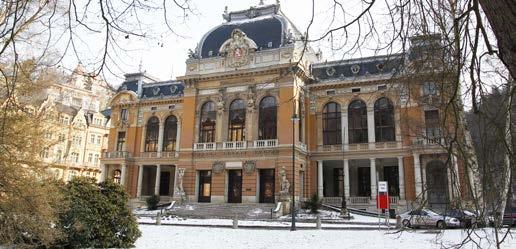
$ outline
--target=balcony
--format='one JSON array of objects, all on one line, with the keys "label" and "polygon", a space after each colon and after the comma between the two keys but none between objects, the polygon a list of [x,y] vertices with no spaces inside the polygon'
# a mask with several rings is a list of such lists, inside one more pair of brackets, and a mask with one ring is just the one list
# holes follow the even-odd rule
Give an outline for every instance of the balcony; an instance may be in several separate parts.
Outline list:
[{"label": "balcony", "polygon": [[231,141],[229,142],[223,142],[223,149],[245,149],[247,148],[247,144],[246,141]]},{"label": "balcony", "polygon": [[176,151],[163,151],[161,152],[143,152],[139,153],[139,157],[142,158],[172,158],[176,157],[177,154]]},{"label": "balcony", "polygon": [[418,137],[420,138],[416,138],[412,139],[412,145],[419,146],[423,146],[440,145],[444,145],[445,143],[444,137],[430,138]]},{"label": "balcony", "polygon": [[242,150],[254,148],[272,148],[278,146],[278,139],[272,139],[270,140],[266,140],[244,141],[229,141],[218,143],[195,143],[193,147],[194,151],[202,151],[225,150]]},{"label": "balcony", "polygon": [[212,150],[216,150],[217,148],[216,143],[212,142],[214,143],[195,143],[194,146],[194,151],[201,151]]},{"label": "balcony", "polygon": [[278,145],[278,141],[277,139],[273,139],[271,140],[255,140],[254,143],[254,148],[267,148],[276,147]]},{"label": "balcony", "polygon": [[131,157],[131,153],[126,151],[113,151],[111,152],[105,152],[104,154],[104,158],[109,159],[127,158]]},{"label": "balcony", "polygon": [[400,141],[393,141],[389,142],[383,142],[369,143],[347,144],[341,145],[343,144],[327,145],[319,145],[317,152],[331,152],[354,151],[361,151],[376,150],[395,149],[399,149],[403,146]]}]

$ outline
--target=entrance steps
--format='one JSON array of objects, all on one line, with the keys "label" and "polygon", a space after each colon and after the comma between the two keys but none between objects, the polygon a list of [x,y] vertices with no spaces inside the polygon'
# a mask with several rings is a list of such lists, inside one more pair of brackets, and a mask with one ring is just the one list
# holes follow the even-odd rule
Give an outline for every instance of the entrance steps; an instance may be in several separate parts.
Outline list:
[{"label": "entrance steps", "polygon": [[182,205],[175,206],[168,212],[179,217],[199,218],[203,219],[214,218],[220,218],[231,219],[235,217],[239,219],[258,220],[271,219],[271,210],[275,209],[275,204],[271,203],[187,203]]}]

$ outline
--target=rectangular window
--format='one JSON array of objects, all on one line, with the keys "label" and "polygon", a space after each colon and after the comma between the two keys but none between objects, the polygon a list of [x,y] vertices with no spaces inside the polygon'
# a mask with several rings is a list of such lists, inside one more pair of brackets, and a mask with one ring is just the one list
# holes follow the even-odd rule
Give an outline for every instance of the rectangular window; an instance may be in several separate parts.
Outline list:
[{"label": "rectangular window", "polygon": [[118,132],[117,147],[116,146],[117,151],[123,151],[125,143],[125,140],[126,132]]},{"label": "rectangular window", "polygon": [[93,155],[94,154],[90,153],[88,155],[88,163],[92,163],[93,161]]},{"label": "rectangular window", "polygon": [[387,86],[385,85],[378,85],[378,88],[376,88],[380,91],[386,90],[387,88]]},{"label": "rectangular window", "polygon": [[336,93],[336,91],[334,90],[327,90],[326,93],[326,95],[335,95]]},{"label": "rectangular window", "polygon": [[96,135],[92,134],[90,136],[90,142],[91,144],[95,143],[95,136]]},{"label": "rectangular window", "polygon": [[437,90],[436,86],[434,82],[427,82],[423,84],[423,95],[426,96],[433,95],[437,95]]},{"label": "rectangular window", "polygon": [[128,110],[126,109],[121,109],[120,120],[123,121],[127,121],[128,119]]},{"label": "rectangular window", "polygon": [[441,137],[440,127],[439,114],[438,110],[428,110],[430,111],[425,111],[425,124],[426,130],[425,128],[426,133],[425,135],[428,139],[437,138]]},{"label": "rectangular window", "polygon": [[100,145],[101,143],[101,137],[99,134],[97,137],[97,144]]},{"label": "rectangular window", "polygon": [[97,166],[99,162],[99,154],[95,154],[94,161],[94,165]]}]

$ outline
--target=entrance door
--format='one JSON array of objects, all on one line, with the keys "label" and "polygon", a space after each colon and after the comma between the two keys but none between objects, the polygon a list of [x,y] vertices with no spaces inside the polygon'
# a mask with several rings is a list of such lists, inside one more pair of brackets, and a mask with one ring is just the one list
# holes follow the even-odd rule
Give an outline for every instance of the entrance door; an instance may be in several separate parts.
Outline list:
[{"label": "entrance door", "polygon": [[389,196],[399,196],[399,179],[398,166],[385,166],[383,169],[384,182],[385,181],[389,182],[388,183],[388,190]]},{"label": "entrance door", "polygon": [[368,167],[359,167],[358,170],[358,196],[371,196],[371,187],[370,168]]},{"label": "entrance door", "polygon": [[242,199],[242,170],[229,170],[228,173],[228,203],[241,203]]},{"label": "entrance door", "polygon": [[262,203],[274,203],[275,201],[275,170],[273,169],[260,169],[260,185],[259,202]]},{"label": "entrance door", "polygon": [[203,170],[199,171],[199,183],[198,202],[211,202],[211,170]]},{"label": "entrance door", "polygon": [[428,196],[428,202],[430,206],[440,206],[438,205],[445,206],[448,202],[448,195],[447,188],[448,190],[447,172],[444,163],[435,160],[428,163],[426,167],[426,185]]},{"label": "entrance door", "polygon": [[160,179],[160,188],[159,192],[160,196],[168,196],[170,193],[170,172],[161,172]]}]

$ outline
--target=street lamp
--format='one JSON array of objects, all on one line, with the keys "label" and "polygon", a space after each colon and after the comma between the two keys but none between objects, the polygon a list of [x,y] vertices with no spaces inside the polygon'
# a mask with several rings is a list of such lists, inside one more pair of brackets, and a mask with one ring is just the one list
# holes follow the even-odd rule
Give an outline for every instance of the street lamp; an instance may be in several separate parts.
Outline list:
[{"label": "street lamp", "polygon": [[296,229],[295,218],[296,220],[295,199],[295,122],[299,120],[299,118],[295,112],[295,105],[294,107],[294,111],[292,117],[291,116],[292,122],[292,171],[293,175],[292,182],[292,192],[291,211],[291,215],[292,219],[291,224],[291,231],[295,231]]}]

